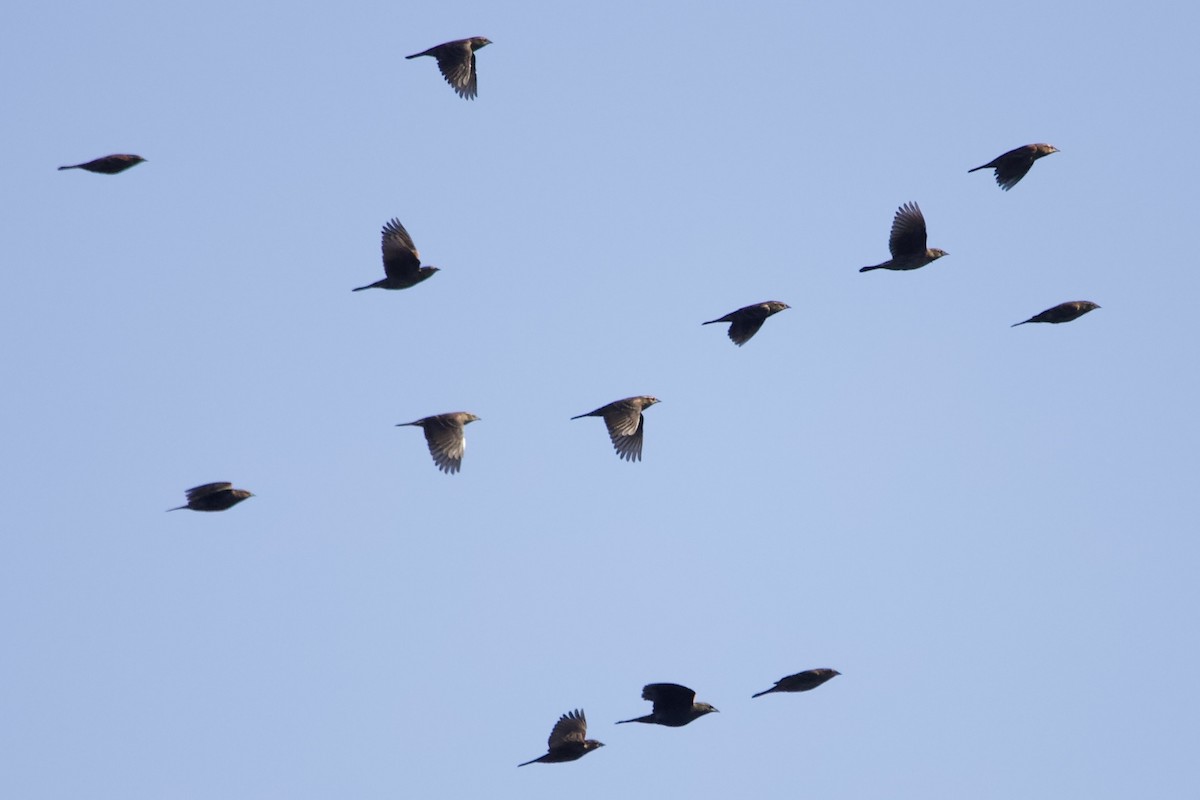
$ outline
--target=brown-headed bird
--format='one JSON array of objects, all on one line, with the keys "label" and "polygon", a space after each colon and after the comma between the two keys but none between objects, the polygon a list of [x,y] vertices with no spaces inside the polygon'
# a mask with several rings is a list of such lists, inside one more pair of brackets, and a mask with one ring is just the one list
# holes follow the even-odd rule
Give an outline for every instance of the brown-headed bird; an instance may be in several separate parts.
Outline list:
[{"label": "brown-headed bird", "polygon": [[828,668],[818,668],[804,671],[785,677],[777,681],[772,688],[752,695],[752,698],[775,692],[802,692],[811,690],[821,685],[831,679],[841,674],[836,670]]},{"label": "brown-headed bird", "polygon": [[407,231],[398,219],[392,219],[382,228],[382,257],[386,277],[371,284],[353,289],[352,292],[372,288],[378,288],[396,290],[410,288],[430,277],[440,269],[432,266],[421,266],[420,255]]},{"label": "brown-headed bird", "polygon": [[575,416],[571,420],[595,416],[602,417],[607,427],[614,449],[621,459],[629,461],[641,461],[642,455],[644,419],[641,411],[661,401],[651,396],[635,396],[613,402],[587,413]]},{"label": "brown-headed bird", "polygon": [[991,168],[995,168],[995,181],[1005,191],[1009,190],[1028,173],[1036,160],[1059,151],[1055,146],[1043,143],[1022,146],[1007,152],[988,163],[967,171],[971,172]]},{"label": "brown-headed bird", "polygon": [[427,417],[409,423],[397,424],[398,427],[407,426],[418,426],[423,429],[430,453],[438,469],[448,474],[459,472],[466,447],[464,426],[481,418],[467,412],[452,412]]},{"label": "brown-headed bird", "polygon": [[926,223],[921,211],[915,202],[910,202],[901,206],[895,214],[889,240],[889,247],[892,258],[885,262],[876,265],[862,267],[859,272],[864,272],[877,269],[900,270],[913,270],[924,266],[948,254],[943,250],[935,248],[927,248],[927,236]]},{"label": "brown-headed bird", "polygon": [[722,317],[702,324],[731,323],[728,333],[729,338],[739,347],[743,345],[758,332],[767,318],[783,310],[791,307],[781,301],[767,301],[741,308]]},{"label": "brown-headed bird", "polygon": [[1093,310],[1100,308],[1096,303],[1089,301],[1068,301],[1044,311],[1022,322],[1013,324],[1012,327],[1029,323],[1047,323],[1058,324],[1072,321]]},{"label": "brown-headed bird", "polygon": [[651,714],[637,718],[619,721],[618,724],[637,722],[675,727],[681,727],[700,717],[718,710],[710,704],[694,702],[696,692],[684,686],[671,683],[655,683],[644,686],[641,699],[651,701],[653,705]]},{"label": "brown-headed bird", "polygon": [[90,172],[102,174],[117,174],[145,161],[141,156],[129,154],[113,154],[84,163],[58,167],[59,171],[71,169],[82,169]]},{"label": "brown-headed bird", "polygon": [[170,509],[168,511],[187,509],[210,512],[226,510],[254,495],[246,490],[232,488],[232,483],[226,482],[215,482],[188,489],[186,493],[187,501],[185,505]]},{"label": "brown-headed bird", "polygon": [[601,741],[586,739],[586,719],[583,710],[576,710],[562,715],[553,728],[548,740],[548,751],[544,756],[517,765],[523,766],[534,763],[558,763],[576,760],[593,750],[603,746]]},{"label": "brown-headed bird", "polygon": [[466,39],[453,41],[441,44],[419,53],[407,56],[407,60],[423,56],[430,56],[434,57],[444,78],[459,96],[465,99],[474,99],[477,94],[477,79],[475,51],[490,44],[490,40],[484,37],[474,37]]}]

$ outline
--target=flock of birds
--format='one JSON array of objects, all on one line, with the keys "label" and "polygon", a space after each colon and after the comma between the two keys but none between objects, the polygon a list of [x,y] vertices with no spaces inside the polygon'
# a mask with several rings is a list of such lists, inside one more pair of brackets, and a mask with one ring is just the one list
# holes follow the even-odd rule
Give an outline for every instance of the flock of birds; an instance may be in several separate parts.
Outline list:
[{"label": "flock of birds", "polygon": [[[894,217],[889,240],[890,260],[860,268],[860,273],[881,269],[904,271],[921,268],[948,254],[944,250],[927,247],[927,228],[923,214],[915,201],[901,205]],[[397,218],[391,220],[382,228],[382,255],[385,277],[353,291],[375,288],[398,290],[411,288],[435,275],[438,267],[424,265],[409,233]],[[651,395],[620,399],[573,418],[602,417],[617,456],[625,461],[640,461],[643,453],[644,410],[660,401]],[[475,414],[460,411],[434,415],[399,425],[421,427],[436,468],[448,474],[459,473],[465,451],[465,425],[480,419]],[[693,689],[674,683],[654,683],[644,686],[641,698],[652,703],[652,713],[617,723],[638,722],[679,728],[718,709],[707,703],[696,702]],[[492,43],[485,37],[474,37],[441,44],[406,58],[433,57],[446,81],[463,99],[475,99],[478,89],[475,51]],[[577,709],[562,715],[550,731],[547,754],[518,765],[573,761],[604,745],[586,737],[587,723],[584,712]],[[1017,184],[1039,159],[1059,151],[1049,144],[1029,144],[1013,149],[968,172],[994,168],[996,182],[1005,192]],[[703,324],[729,323],[728,336],[740,348],[758,332],[768,318],[790,307],[781,301],[768,301],[747,306]],[[228,482],[215,482],[187,489],[185,504],[168,510],[224,511],[255,495]],[[841,674],[832,668],[819,668],[788,675],[752,698],[775,692],[807,692]],[[1070,322],[1100,306],[1090,301],[1067,301],[1014,324]],[[78,164],[58,167],[111,175],[122,172],[146,161],[139,155],[115,154]]]}]

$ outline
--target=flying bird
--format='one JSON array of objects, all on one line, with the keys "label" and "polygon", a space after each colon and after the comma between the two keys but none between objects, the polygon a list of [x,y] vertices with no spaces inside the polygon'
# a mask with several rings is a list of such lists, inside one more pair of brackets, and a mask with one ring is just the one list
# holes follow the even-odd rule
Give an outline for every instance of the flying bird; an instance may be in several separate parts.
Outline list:
[{"label": "flying bird", "polygon": [[424,51],[405,57],[411,59],[423,56],[430,56],[434,57],[444,78],[459,96],[465,99],[473,99],[477,96],[476,50],[491,44],[490,40],[484,37],[474,37],[466,39],[457,40],[441,44]]},{"label": "flying bird", "polygon": [[448,474],[459,473],[466,446],[464,426],[481,418],[466,412],[452,412],[427,417],[408,423],[403,423],[395,426],[417,426],[423,429],[430,453],[439,470]]},{"label": "flying bird", "polygon": [[804,671],[785,677],[777,681],[772,688],[753,694],[752,698],[776,692],[802,692],[812,690],[842,673],[836,670],[827,668],[818,668]]},{"label": "flying bird", "polygon": [[141,156],[129,154],[113,154],[80,164],[58,167],[59,171],[71,169],[82,169],[90,172],[102,174],[117,174],[145,161]]},{"label": "flying bird", "polygon": [[717,319],[702,323],[704,325],[727,322],[731,323],[728,333],[729,338],[739,347],[743,345],[758,332],[767,318],[783,310],[791,307],[781,301],[767,301],[741,308]]},{"label": "flying bird", "polygon": [[644,420],[641,411],[661,401],[651,396],[635,396],[613,402],[585,414],[574,416],[571,420],[595,416],[602,417],[607,427],[614,449],[621,459],[629,461],[641,461],[642,455]]},{"label": "flying bird", "polygon": [[1005,191],[1009,190],[1028,173],[1036,160],[1059,151],[1056,147],[1043,143],[1025,145],[1007,152],[988,163],[972,169],[968,170],[969,173],[994,167],[996,183]]},{"label": "flying bird", "polygon": [[675,727],[681,727],[700,717],[718,710],[710,704],[694,702],[696,692],[684,686],[671,683],[655,683],[644,686],[641,699],[653,702],[652,713],[638,718],[620,721],[616,724],[637,722]]},{"label": "flying bird", "polygon": [[379,288],[396,290],[410,288],[430,277],[440,269],[432,266],[421,266],[420,256],[409,234],[398,219],[392,219],[382,228],[382,257],[386,277],[371,284],[353,289],[352,292],[372,288]]},{"label": "flying bird", "polygon": [[226,510],[254,495],[246,490],[232,488],[232,483],[226,482],[215,482],[188,489],[186,493],[187,504],[167,510],[169,511],[187,509],[210,512]]},{"label": "flying bird", "polygon": [[1093,310],[1100,308],[1096,303],[1089,301],[1068,301],[1060,304],[1044,311],[1022,322],[1013,324],[1012,327],[1029,323],[1047,323],[1058,324],[1072,321]]},{"label": "flying bird", "polygon": [[877,269],[902,270],[913,270],[924,266],[948,254],[943,250],[935,248],[927,249],[927,238],[926,223],[921,211],[915,202],[910,202],[901,206],[895,214],[889,240],[889,247],[892,258],[885,262],[876,265],[862,267],[859,272],[865,272]]},{"label": "flying bird", "polygon": [[519,767],[534,763],[558,763],[576,760],[597,748],[604,746],[601,741],[586,739],[586,719],[583,710],[576,710],[562,715],[553,728],[548,740],[548,752],[544,755],[518,765]]}]

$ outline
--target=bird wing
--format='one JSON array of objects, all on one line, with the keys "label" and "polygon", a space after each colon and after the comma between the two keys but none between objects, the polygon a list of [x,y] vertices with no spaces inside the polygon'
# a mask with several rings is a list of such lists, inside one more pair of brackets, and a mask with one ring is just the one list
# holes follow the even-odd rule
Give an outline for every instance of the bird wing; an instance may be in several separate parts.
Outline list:
[{"label": "bird wing", "polygon": [[382,228],[382,254],[385,273],[390,278],[412,278],[418,274],[420,263],[420,256],[410,236],[398,219],[392,219]]},{"label": "bird wing", "polygon": [[585,741],[587,724],[584,713],[580,709],[562,715],[553,728],[548,739],[548,748],[552,751],[566,744],[573,743],[581,743]]},{"label": "bird wing", "polygon": [[465,432],[462,424],[455,419],[444,416],[428,418],[423,427],[429,450],[437,467],[442,471],[448,473],[455,473],[459,472],[465,451]]},{"label": "bird wing", "polygon": [[1029,172],[1034,162],[1033,150],[1027,146],[1009,152],[995,160],[995,179],[998,185],[1004,190],[1009,190]]},{"label": "bird wing", "polygon": [[889,248],[893,258],[904,255],[925,254],[927,247],[927,236],[926,223],[921,211],[916,203],[910,202],[901,206],[896,213],[890,235]]},{"label": "bird wing", "polygon": [[475,55],[469,41],[459,41],[440,46],[434,54],[437,60],[438,66],[443,76],[460,97],[471,99],[477,95],[477,80]]},{"label": "bird wing", "polygon": [[695,697],[695,692],[687,687],[671,683],[647,684],[643,689],[642,698],[653,702],[653,712],[687,709],[692,707]]},{"label": "bird wing", "polygon": [[186,495],[189,502],[197,498],[209,495],[221,491],[232,489],[232,483],[228,482],[215,482],[191,488],[187,490]]},{"label": "bird wing", "polygon": [[743,345],[758,332],[765,322],[765,316],[758,316],[751,314],[747,314],[734,320],[728,331],[729,338],[739,346]]},{"label": "bird wing", "polygon": [[604,417],[613,446],[620,458],[631,461],[640,461],[642,456],[644,418],[640,410],[631,407],[625,410],[607,412]]}]

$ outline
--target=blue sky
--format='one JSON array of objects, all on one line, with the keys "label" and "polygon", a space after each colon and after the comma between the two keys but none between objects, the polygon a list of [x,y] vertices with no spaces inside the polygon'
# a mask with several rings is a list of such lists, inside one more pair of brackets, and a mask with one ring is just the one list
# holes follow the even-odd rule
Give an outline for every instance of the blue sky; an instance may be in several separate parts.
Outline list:
[{"label": "blue sky", "polygon": [[[0,540],[0,782],[18,798],[634,797],[1175,798],[1194,788],[1197,634],[1195,296],[1196,12],[1173,4],[912,4],[516,3],[269,5],[116,3],[13,7],[0,36],[8,163],[4,209],[6,290],[1,297],[5,534]],[[350,293],[380,276],[379,229],[396,216],[439,274],[410,291]],[[925,211],[931,244],[951,254],[916,273],[857,272],[884,259],[893,212],[911,199]],[[679,730],[612,723],[648,712],[639,688],[652,680],[685,683],[722,711]],[[643,463],[618,461],[599,420],[568,418],[632,394],[651,394]],[[438,473],[417,430],[393,425],[455,409],[477,413],[461,474]],[[477,101],[456,98],[430,59],[403,60],[435,43],[483,34]],[[574,764],[514,766],[541,754],[554,720],[577,707],[607,747]],[[1009,193],[972,168],[1030,141],[1060,147]],[[791,304],[742,349],[704,321],[767,298]],[[187,487],[223,479],[257,494],[225,514],[167,513]],[[749,699],[784,675],[817,666],[844,673],[815,692]],[[1070,325],[1009,325],[1074,298],[1103,306]],[[121,151],[149,161],[116,177],[54,168]]]}]

